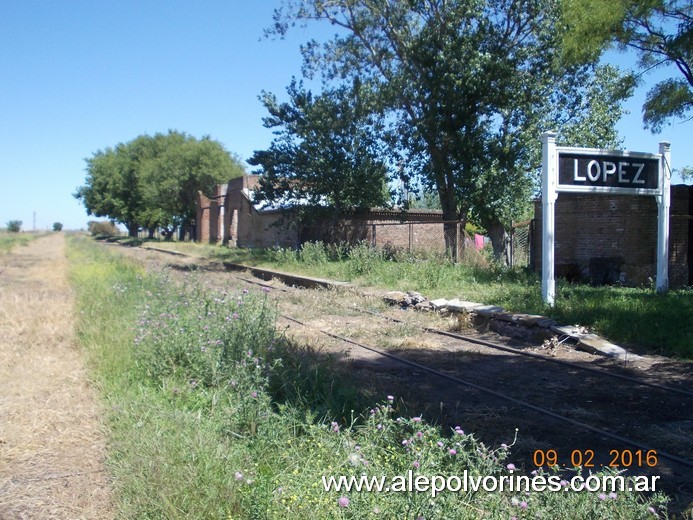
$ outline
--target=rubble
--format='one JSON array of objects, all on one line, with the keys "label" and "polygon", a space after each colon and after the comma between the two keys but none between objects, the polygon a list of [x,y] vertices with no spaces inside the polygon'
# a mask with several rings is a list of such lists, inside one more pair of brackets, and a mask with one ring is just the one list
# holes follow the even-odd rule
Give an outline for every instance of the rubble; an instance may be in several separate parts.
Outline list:
[{"label": "rubble", "polygon": [[558,336],[566,337],[573,340],[576,349],[591,353],[619,359],[635,359],[639,357],[589,331],[585,327],[560,325],[553,319],[539,315],[506,312],[502,307],[461,300],[456,298],[450,300],[442,299],[427,300],[422,294],[412,291],[404,292],[391,290],[382,297],[389,305],[397,305],[402,308],[412,308],[418,311],[437,312],[444,316],[450,314],[468,317],[475,326],[484,327],[505,336],[525,340],[545,341]]}]

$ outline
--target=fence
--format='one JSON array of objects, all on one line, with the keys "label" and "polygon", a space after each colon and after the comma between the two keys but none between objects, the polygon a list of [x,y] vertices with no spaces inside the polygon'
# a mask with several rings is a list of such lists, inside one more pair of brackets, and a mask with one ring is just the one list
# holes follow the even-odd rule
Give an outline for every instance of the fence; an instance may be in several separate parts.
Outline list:
[{"label": "fence", "polygon": [[158,227],[154,229],[152,234],[149,230],[142,228],[138,230],[138,238],[143,239],[151,238],[156,239],[170,239],[178,241],[195,241],[195,226],[185,226],[184,228],[176,227],[169,238],[163,234],[161,228]]},{"label": "fence", "polygon": [[530,267],[532,257],[531,252],[534,220],[530,220],[514,223],[511,228],[509,244],[510,246],[510,265],[514,267]]},{"label": "fence", "polygon": [[399,253],[416,254],[432,254],[449,257],[452,261],[479,262],[484,260],[481,250],[484,246],[483,240],[477,241],[466,233],[458,221],[360,222],[349,221],[340,223],[334,226],[318,226],[302,228],[300,235],[300,243],[316,241],[335,244],[351,244],[366,243],[372,247],[384,250],[394,255]]}]

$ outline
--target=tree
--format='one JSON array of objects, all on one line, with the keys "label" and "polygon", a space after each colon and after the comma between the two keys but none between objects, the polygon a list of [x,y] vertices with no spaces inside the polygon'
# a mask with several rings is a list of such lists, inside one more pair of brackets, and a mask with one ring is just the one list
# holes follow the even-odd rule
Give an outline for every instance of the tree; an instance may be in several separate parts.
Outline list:
[{"label": "tree", "polygon": [[85,185],[78,188],[75,197],[83,202],[89,215],[108,218],[126,225],[130,236],[136,236],[139,228],[143,227],[152,231],[159,227],[171,228],[187,226],[193,222],[195,214],[195,196],[198,190],[209,192],[215,184],[225,182],[245,172],[240,160],[227,152],[221,144],[206,137],[199,140],[182,132],[170,131],[166,134],[142,135],[127,143],[121,143],[112,148],[97,151],[92,157],[87,159],[87,176]]},{"label": "tree", "polygon": [[63,226],[63,224],[59,222],[55,222],[53,225],[53,231],[55,232],[59,232],[62,230]]},{"label": "tree", "polygon": [[11,220],[6,223],[7,229],[9,232],[18,233],[21,229],[23,222],[19,220]]},{"label": "tree", "polygon": [[607,2],[600,0],[565,0],[562,17],[566,29],[564,41],[564,60],[573,63],[595,60],[612,44],[623,50],[632,49],[638,52],[642,73],[664,65],[674,65],[682,76],[677,78],[669,78],[658,83],[649,91],[643,109],[644,124],[657,134],[666,122],[676,118],[687,118],[693,108],[693,4],[688,0],[614,0]]},{"label": "tree", "polygon": [[264,126],[273,129],[276,136],[268,150],[256,151],[248,163],[259,167],[262,175],[255,201],[278,205],[286,205],[301,209],[304,219],[309,219],[311,212],[324,214],[324,209],[330,208],[332,217],[336,220],[345,210],[382,206],[389,203],[390,195],[386,188],[387,170],[385,163],[380,158],[379,146],[373,126],[377,124],[368,106],[368,93],[357,83],[349,87],[343,86],[335,90],[327,90],[319,96],[315,96],[294,80],[287,89],[289,101],[281,104],[273,94],[264,92],[261,99],[270,115],[264,119]]},{"label": "tree", "polygon": [[[390,144],[388,164],[397,164],[404,182],[417,181],[423,190],[437,193],[445,221],[457,221],[463,227],[470,215],[475,214],[490,226],[503,230],[519,206],[526,204],[533,187],[531,173],[536,167],[529,150],[539,141],[542,114],[567,110],[554,104],[571,101],[567,95],[558,95],[556,86],[566,76],[585,88],[594,78],[595,70],[590,64],[565,67],[558,61],[560,37],[558,4],[552,0],[483,0],[472,2],[457,0],[332,0],[299,0],[285,3],[275,14],[274,34],[282,35],[295,23],[323,19],[339,28],[339,34],[322,45],[314,41],[303,46],[305,75],[322,74],[325,81],[359,81],[374,93],[373,110],[383,115],[383,141]],[[447,247],[456,251],[455,224],[446,225]],[[599,126],[613,126],[615,121],[599,121]],[[503,232],[491,235],[495,242],[502,240]]]},{"label": "tree", "polygon": [[624,77],[612,66],[588,66],[556,79],[551,85],[547,85],[544,97],[546,101],[541,111],[528,111],[522,106],[501,113],[498,120],[502,121],[496,142],[491,143],[490,153],[493,159],[489,168],[482,172],[477,181],[480,189],[476,192],[470,213],[474,220],[486,229],[492,241],[495,258],[509,260],[509,239],[507,232],[514,220],[523,220],[531,217],[532,206],[531,201],[540,184],[541,143],[537,137],[546,128],[559,128],[557,140],[560,145],[617,149],[622,144],[614,125],[623,115],[622,100],[632,95],[633,81],[628,77]]}]

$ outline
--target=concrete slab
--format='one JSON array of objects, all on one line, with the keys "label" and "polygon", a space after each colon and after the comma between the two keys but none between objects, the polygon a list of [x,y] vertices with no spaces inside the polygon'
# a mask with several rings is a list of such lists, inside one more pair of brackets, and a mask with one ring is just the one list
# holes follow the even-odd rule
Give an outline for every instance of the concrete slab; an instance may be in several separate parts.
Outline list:
[{"label": "concrete slab", "polygon": [[555,326],[550,329],[557,333],[569,336],[576,341],[576,349],[593,354],[614,358],[621,360],[634,360],[641,359],[641,357],[628,351],[622,347],[614,344],[595,334],[582,332],[580,331],[580,327],[572,326]]},{"label": "concrete slab", "polygon": [[641,359],[641,356],[629,352],[625,349],[606,340],[595,334],[586,334],[578,339],[577,349],[591,353],[624,360],[632,360]]},{"label": "concrete slab", "polygon": [[474,308],[473,311],[475,314],[485,317],[495,317],[497,314],[505,312],[502,307],[490,305],[483,305]]},{"label": "concrete slab", "polygon": [[309,288],[342,288],[353,287],[347,282],[335,281],[283,272],[265,268],[251,267],[242,264],[238,264],[230,262],[223,262],[224,267],[229,270],[245,271],[249,271],[256,277],[266,281],[277,279],[281,281],[286,285]]},{"label": "concrete slab", "polygon": [[453,312],[462,312],[467,313],[474,312],[476,308],[485,307],[484,304],[456,299],[448,301],[448,309]]}]

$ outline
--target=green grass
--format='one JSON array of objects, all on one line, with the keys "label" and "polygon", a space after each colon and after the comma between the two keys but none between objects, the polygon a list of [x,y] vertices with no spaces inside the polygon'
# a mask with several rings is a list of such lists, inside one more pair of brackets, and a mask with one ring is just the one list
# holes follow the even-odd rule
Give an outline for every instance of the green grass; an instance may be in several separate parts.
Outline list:
[{"label": "green grass", "polygon": [[332,368],[328,360],[320,363],[276,334],[271,302],[266,293],[215,292],[191,277],[183,286],[144,273],[141,268],[86,239],[71,238],[68,250],[79,315],[78,336],[88,355],[90,368],[103,396],[109,426],[108,459],[116,492],[118,518],[216,519],[351,518],[512,518],[650,518],[654,510],[663,512],[664,496],[645,497],[630,491],[609,498],[592,493],[442,493],[433,499],[429,493],[381,493],[324,491],[321,476],[364,475],[368,477],[406,475],[409,469],[420,475],[508,475],[507,463],[512,460],[512,431],[507,446],[487,447],[462,430],[444,431],[418,418],[405,418],[396,397],[373,399],[350,387],[347,377]]},{"label": "green grass", "polygon": [[18,246],[23,246],[43,234],[31,233],[17,233],[2,231],[0,231],[0,254],[4,254]]},{"label": "green grass", "polygon": [[652,288],[596,287],[580,284],[570,284],[558,279],[556,305],[548,308],[542,301],[540,280],[538,276],[525,270],[500,268],[491,262],[455,265],[440,257],[411,256],[406,254],[387,255],[363,246],[350,250],[307,243],[300,252],[280,248],[257,250],[181,244],[173,246],[191,252],[228,261],[350,282],[363,286],[376,287],[386,290],[419,291],[429,298],[456,298],[501,306],[510,311],[549,316],[566,325],[582,325],[616,343],[628,346],[639,346],[652,353],[693,360],[693,288],[687,288],[656,295]]}]

